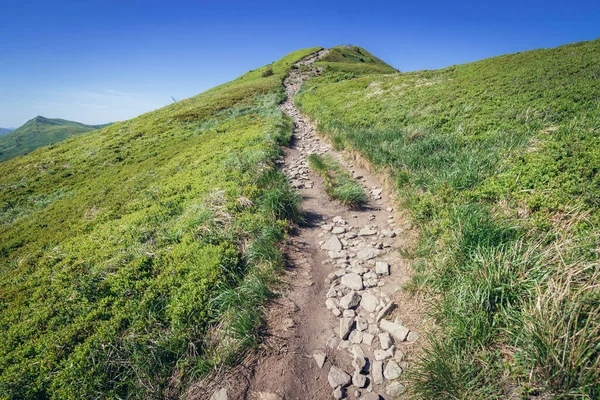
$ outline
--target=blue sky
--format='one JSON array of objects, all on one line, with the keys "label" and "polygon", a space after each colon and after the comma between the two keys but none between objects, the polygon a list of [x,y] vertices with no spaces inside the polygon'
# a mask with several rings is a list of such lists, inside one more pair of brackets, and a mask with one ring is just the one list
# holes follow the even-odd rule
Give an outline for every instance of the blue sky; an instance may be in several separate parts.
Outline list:
[{"label": "blue sky", "polygon": [[15,127],[38,115],[64,118],[92,124],[127,119],[169,104],[172,96],[178,100],[192,96],[250,70],[273,61],[296,49],[314,46],[331,46],[350,43],[362,46],[402,71],[437,68],[507,53],[600,38],[600,1],[445,1],[311,1],[136,1],[124,0],[54,1],[3,0],[0,10],[0,127]]}]

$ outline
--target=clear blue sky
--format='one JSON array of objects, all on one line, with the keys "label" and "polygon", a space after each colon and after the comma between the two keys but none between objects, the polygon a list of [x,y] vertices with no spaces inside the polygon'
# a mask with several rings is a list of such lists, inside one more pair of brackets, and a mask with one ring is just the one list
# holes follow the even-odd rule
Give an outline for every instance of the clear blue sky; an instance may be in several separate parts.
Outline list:
[{"label": "clear blue sky", "polygon": [[336,45],[350,43],[362,46],[402,71],[438,68],[506,53],[600,38],[600,1],[530,1],[524,0],[482,1],[325,1],[214,1],[46,0],[42,1],[3,0],[0,10],[0,127],[15,127],[38,115],[64,118],[92,124],[127,119],[170,103],[170,98],[183,99],[230,80],[249,70],[274,61],[289,52],[303,47]]}]

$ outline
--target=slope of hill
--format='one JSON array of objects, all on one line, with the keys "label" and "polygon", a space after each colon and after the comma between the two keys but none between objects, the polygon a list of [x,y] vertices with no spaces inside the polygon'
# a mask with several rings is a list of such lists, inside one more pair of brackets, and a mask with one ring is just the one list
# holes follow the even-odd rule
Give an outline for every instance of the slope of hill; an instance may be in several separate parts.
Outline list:
[{"label": "slope of hill", "polygon": [[40,147],[60,142],[70,137],[108,126],[111,124],[95,125],[87,125],[72,121],[61,119],[51,119],[40,116],[37,116],[18,128],[0,138],[0,162],[5,161],[18,156],[26,154]]},{"label": "slope of hill", "polygon": [[276,107],[283,97],[282,78],[295,61],[318,49],[307,49],[292,53],[271,65],[252,71],[229,83],[151,113],[0,163],[0,398],[174,398],[185,383],[216,366],[235,361],[239,352],[255,342],[262,301],[269,295],[268,285],[276,279],[275,273],[284,263],[276,245],[287,225],[286,220],[296,218],[299,198],[273,163],[291,134],[291,123]]},{"label": "slope of hill", "polygon": [[13,131],[15,129],[5,128],[0,128],[0,136],[1,136]]},{"label": "slope of hill", "polygon": [[307,82],[296,101],[337,147],[355,151],[393,177],[400,198],[421,228],[420,244],[413,255],[415,275],[410,289],[428,299],[440,299],[430,310],[436,325],[416,371],[411,377],[416,398],[530,398],[527,396],[599,398],[600,394],[600,289],[599,283],[600,163],[600,39],[555,48],[518,53],[432,71],[382,75],[373,69],[357,69],[355,62],[345,64],[339,57],[332,63],[324,59],[325,73]]}]

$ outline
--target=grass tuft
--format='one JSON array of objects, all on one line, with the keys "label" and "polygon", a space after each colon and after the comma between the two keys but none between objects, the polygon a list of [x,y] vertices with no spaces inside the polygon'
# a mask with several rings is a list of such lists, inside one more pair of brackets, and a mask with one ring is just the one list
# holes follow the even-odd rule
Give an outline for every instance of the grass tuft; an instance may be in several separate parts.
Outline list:
[{"label": "grass tuft", "polygon": [[359,208],[365,204],[367,197],[362,186],[357,182],[344,170],[342,166],[329,155],[324,155],[312,154],[308,156],[309,166],[319,174],[324,180],[326,188],[326,192],[330,198],[338,200],[347,207],[354,208]]}]

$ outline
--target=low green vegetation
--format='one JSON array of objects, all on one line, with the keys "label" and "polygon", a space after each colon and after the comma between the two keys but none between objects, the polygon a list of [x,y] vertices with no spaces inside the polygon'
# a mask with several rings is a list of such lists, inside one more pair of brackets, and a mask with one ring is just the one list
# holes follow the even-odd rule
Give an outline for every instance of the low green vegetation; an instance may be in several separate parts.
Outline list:
[{"label": "low green vegetation", "polygon": [[28,399],[131,398],[176,398],[187,383],[219,366],[236,362],[244,350],[255,344],[264,300],[268,297],[284,262],[277,246],[292,219],[298,219],[300,199],[274,165],[283,145],[291,138],[292,124],[276,107],[283,98],[282,80],[293,62],[319,49],[307,49],[292,53],[269,66],[254,70],[231,82],[159,110],[39,150],[0,164],[0,398]]},{"label": "low green vegetation", "polygon": [[97,125],[87,125],[77,122],[60,119],[51,119],[40,116],[39,115],[22,126],[0,137],[0,162],[6,161],[15,157],[30,153],[32,151],[41,147],[62,141],[73,136],[99,129],[109,126],[111,124]]},{"label": "low green vegetation", "polygon": [[437,324],[410,379],[415,398],[463,399],[539,395],[556,398],[600,398],[600,241],[598,235],[600,216],[600,39],[554,48],[507,55],[433,71],[382,74],[366,64],[358,71],[355,62],[344,64],[339,57],[320,63],[326,66],[324,74],[307,82],[296,99],[301,109],[319,123],[319,128],[338,147],[356,150],[395,179],[399,196],[421,229],[420,241],[414,253],[414,277],[408,289],[433,300],[430,312]]},{"label": "low green vegetation", "polygon": [[349,175],[346,171],[334,158],[329,155],[321,155],[313,153],[308,158],[309,166],[319,174],[323,178],[328,196],[333,199],[339,200],[344,205],[351,208],[360,208],[366,202],[367,198],[362,186]]}]

